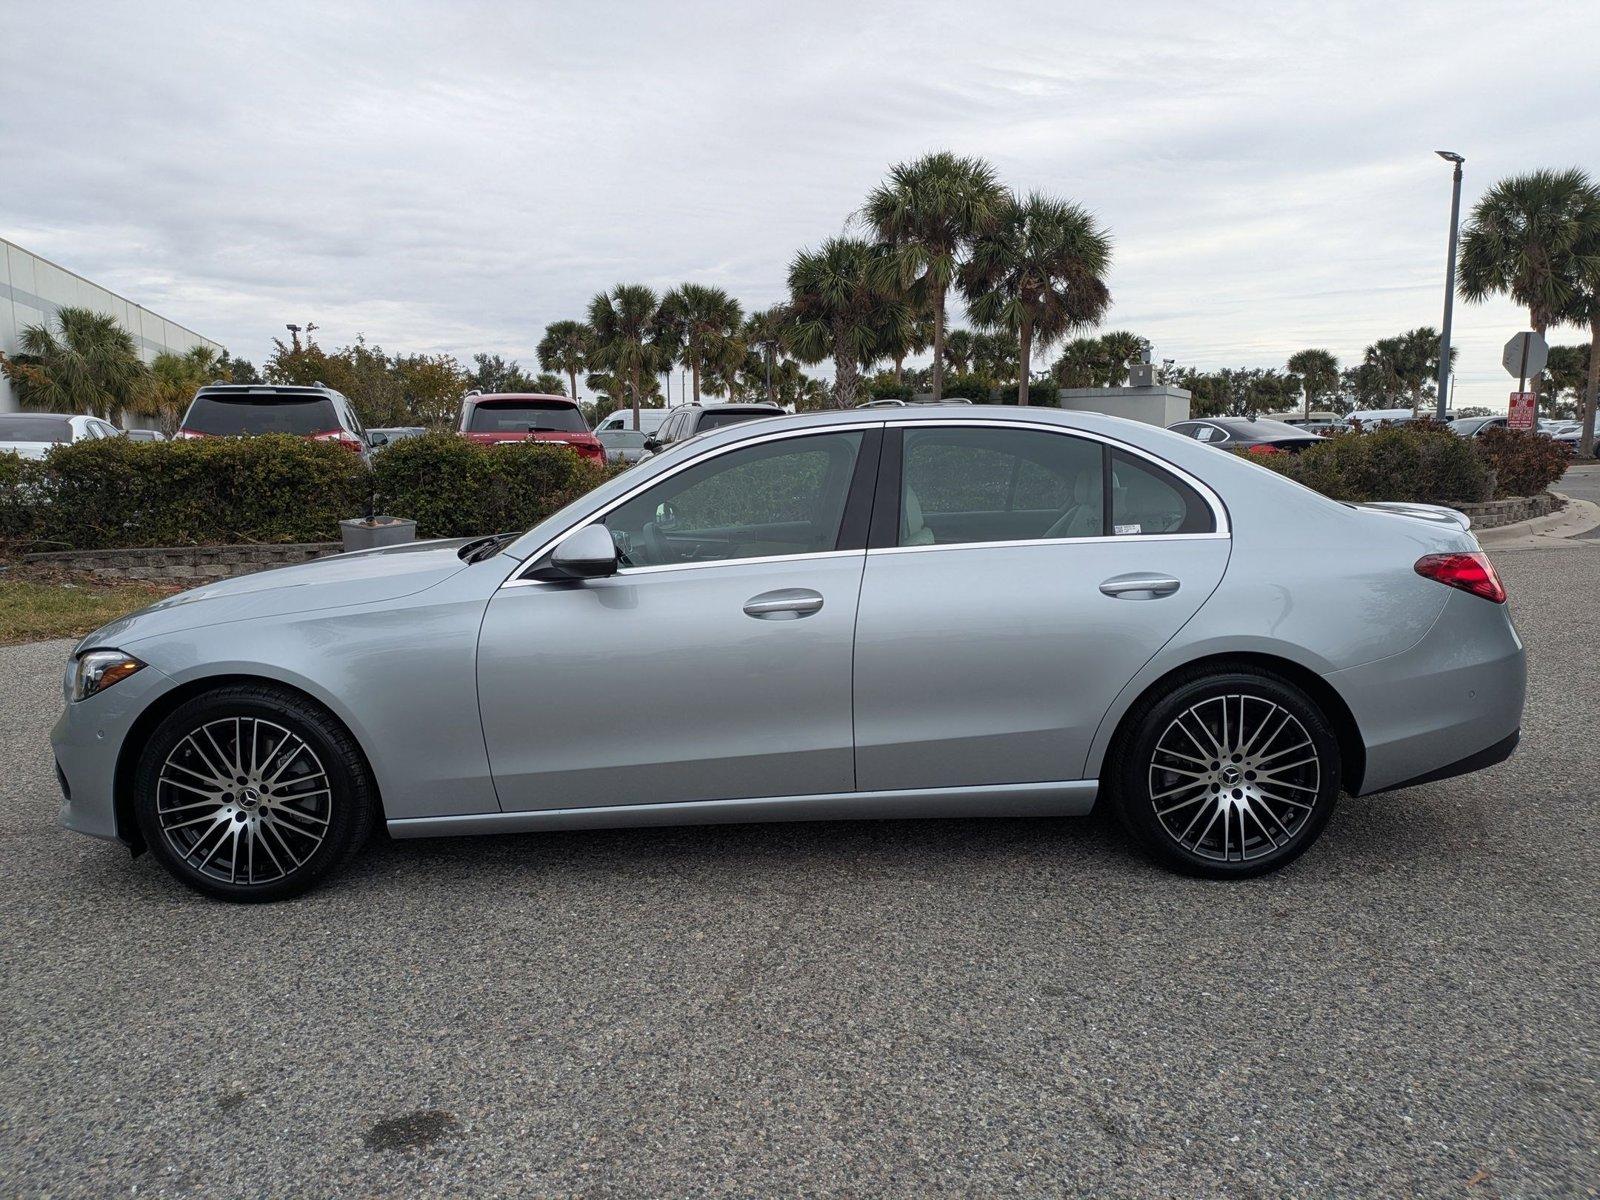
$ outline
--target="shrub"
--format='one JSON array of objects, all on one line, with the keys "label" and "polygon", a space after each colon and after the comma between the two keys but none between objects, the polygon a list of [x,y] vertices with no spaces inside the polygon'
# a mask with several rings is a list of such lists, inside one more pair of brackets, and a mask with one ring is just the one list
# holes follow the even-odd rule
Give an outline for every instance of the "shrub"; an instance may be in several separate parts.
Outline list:
[{"label": "shrub", "polygon": [[1563,448],[1551,438],[1530,431],[1491,427],[1482,431],[1475,440],[1477,451],[1493,472],[1495,491],[1499,496],[1527,496],[1536,495],[1561,478],[1570,462]]},{"label": "shrub", "polygon": [[1353,502],[1374,501],[1409,501],[1444,504],[1470,503],[1488,498],[1491,485],[1489,469],[1470,441],[1439,426],[1421,424],[1384,426],[1370,432],[1353,433],[1327,439],[1297,455],[1248,456],[1255,462],[1283,474],[1334,499]]},{"label": "shrub", "polygon": [[446,432],[403,440],[378,452],[374,464],[375,490],[381,511],[416,520],[420,537],[460,537],[527,529],[614,473],[590,463],[566,447],[531,441],[482,446]]},{"label": "shrub", "polygon": [[53,448],[43,461],[0,468],[0,533],[38,549],[90,549],[167,545],[325,541],[338,537],[338,520],[361,512],[367,471],[359,458],[341,447],[284,435],[142,443],[119,438],[80,442]]}]

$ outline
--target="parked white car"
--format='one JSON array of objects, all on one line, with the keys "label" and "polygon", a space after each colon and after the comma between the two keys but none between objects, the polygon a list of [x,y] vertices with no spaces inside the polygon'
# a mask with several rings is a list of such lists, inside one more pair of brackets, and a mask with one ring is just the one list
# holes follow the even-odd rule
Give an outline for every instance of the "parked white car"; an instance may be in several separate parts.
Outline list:
[{"label": "parked white car", "polygon": [[[613,430],[633,430],[633,409],[629,406],[614,411],[606,416],[595,428],[596,434]],[[639,432],[649,435],[655,433],[665,423],[670,411],[664,407],[650,408],[642,407],[639,412]]]},{"label": "parked white car", "polygon": [[25,458],[43,459],[52,446],[119,435],[123,432],[108,422],[92,416],[69,416],[47,413],[2,413],[0,417],[0,453],[13,452]]}]

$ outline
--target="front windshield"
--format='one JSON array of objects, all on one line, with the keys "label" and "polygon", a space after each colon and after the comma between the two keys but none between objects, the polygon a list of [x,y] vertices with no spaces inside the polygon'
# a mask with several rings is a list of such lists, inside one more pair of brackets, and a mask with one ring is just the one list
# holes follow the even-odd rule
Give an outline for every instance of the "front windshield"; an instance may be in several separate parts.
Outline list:
[{"label": "front windshield", "polygon": [[580,411],[572,404],[534,401],[478,403],[472,409],[466,431],[476,433],[589,432]]},{"label": "front windshield", "polygon": [[67,442],[71,440],[71,429],[69,418],[45,414],[0,414],[0,442]]}]

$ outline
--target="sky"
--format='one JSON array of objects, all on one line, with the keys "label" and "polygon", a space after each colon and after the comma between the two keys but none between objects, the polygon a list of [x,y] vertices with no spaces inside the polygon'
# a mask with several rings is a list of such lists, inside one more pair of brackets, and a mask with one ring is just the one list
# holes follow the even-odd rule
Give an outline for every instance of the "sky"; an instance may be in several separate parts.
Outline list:
[{"label": "sky", "polygon": [[[392,351],[505,354],[529,365],[545,324],[582,315],[591,296],[618,282],[719,284],[752,309],[779,301],[793,253],[838,233],[891,164],[942,148],[987,157],[1010,187],[1065,196],[1092,209],[1114,238],[1109,328],[1134,330],[1183,366],[1280,367],[1299,348],[1328,347],[1348,366],[1372,340],[1442,319],[1451,171],[1432,151],[1451,148],[1467,156],[1463,212],[1498,178],[1539,167],[1600,166],[1600,3],[1116,3],[587,3],[107,4],[0,0],[0,28],[12,45],[0,70],[0,234],[260,362],[286,324],[314,322],[324,346],[364,337]],[[1457,405],[1506,405],[1500,346],[1527,318],[1508,302],[1456,307]]]}]

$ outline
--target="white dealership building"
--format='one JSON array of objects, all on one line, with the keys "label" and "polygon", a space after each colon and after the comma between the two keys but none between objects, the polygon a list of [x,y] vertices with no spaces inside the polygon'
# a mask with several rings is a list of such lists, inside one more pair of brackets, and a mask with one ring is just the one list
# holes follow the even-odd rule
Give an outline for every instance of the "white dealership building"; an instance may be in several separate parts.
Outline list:
[{"label": "white dealership building", "polygon": [[[181,353],[201,344],[222,353],[222,346],[58,265],[37,256],[0,237],[0,352],[16,353],[21,332],[26,326],[53,323],[57,310],[63,307],[82,307],[109,314],[132,335],[140,356],[147,362],[164,351]],[[10,383],[0,374],[0,412],[14,411],[18,406]]]}]

